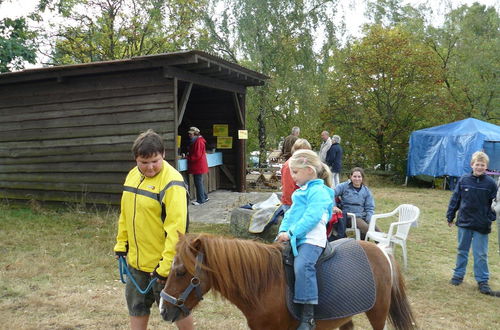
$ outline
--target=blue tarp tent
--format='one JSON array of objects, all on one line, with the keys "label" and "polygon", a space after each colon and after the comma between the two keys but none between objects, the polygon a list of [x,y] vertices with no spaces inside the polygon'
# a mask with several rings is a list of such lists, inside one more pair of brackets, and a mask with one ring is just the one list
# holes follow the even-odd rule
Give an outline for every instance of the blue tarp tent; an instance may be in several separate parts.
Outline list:
[{"label": "blue tarp tent", "polygon": [[477,151],[483,150],[484,141],[489,140],[500,141],[500,126],[492,124],[473,118],[470,118],[459,121],[426,129],[415,131],[410,135],[407,172],[408,176],[426,175],[434,177],[445,176],[454,176],[458,177],[471,171],[470,160],[473,153]]}]

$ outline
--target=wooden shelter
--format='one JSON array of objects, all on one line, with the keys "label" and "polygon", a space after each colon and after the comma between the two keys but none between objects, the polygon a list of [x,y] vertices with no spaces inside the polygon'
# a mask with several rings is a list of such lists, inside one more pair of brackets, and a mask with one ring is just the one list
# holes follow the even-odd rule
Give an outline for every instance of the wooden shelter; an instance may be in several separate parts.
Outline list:
[{"label": "wooden shelter", "polygon": [[164,137],[167,148],[166,160],[179,169],[179,156],[183,151],[178,146],[178,135],[183,146],[190,126],[199,127],[210,151],[217,148],[217,138],[213,133],[213,124],[225,127],[232,144],[226,149],[218,149],[222,160],[215,165],[208,180],[210,190],[219,187],[245,191],[245,140],[238,139],[238,130],[245,130],[245,96],[247,87],[263,85],[267,76],[201,51],[188,51],[139,57],[130,59],[43,68],[0,74],[0,197],[11,199],[27,199],[105,204],[119,204],[125,174],[136,164],[130,150],[133,142],[139,133],[151,128]]}]

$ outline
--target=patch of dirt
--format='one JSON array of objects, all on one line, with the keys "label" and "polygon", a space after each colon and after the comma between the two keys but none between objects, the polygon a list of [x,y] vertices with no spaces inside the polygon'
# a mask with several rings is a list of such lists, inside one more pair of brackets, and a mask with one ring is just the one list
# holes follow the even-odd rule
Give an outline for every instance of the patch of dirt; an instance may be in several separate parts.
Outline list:
[{"label": "patch of dirt", "polygon": [[232,209],[239,207],[248,203],[256,203],[267,199],[273,192],[251,192],[243,193],[224,190],[217,190],[208,194],[209,201],[200,205],[189,205],[188,209],[191,222],[218,223],[229,223],[229,216]]}]

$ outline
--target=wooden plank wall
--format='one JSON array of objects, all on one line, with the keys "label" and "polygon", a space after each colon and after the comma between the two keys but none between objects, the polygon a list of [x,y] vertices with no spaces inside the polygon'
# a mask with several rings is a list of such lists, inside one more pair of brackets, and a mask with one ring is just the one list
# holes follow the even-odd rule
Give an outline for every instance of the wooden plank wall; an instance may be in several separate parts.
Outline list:
[{"label": "wooden plank wall", "polygon": [[33,199],[47,201],[82,202],[104,204],[119,204],[123,181],[127,173],[135,164],[131,150],[132,143],[139,133],[151,128],[163,135],[167,145],[167,159],[171,162],[175,159],[174,148],[175,125],[173,95],[173,80],[163,78],[161,70],[142,70],[65,78],[60,82],[49,80],[4,85],[0,85],[0,188],[0,198],[19,199]]},{"label": "wooden plank wall", "polygon": [[[236,112],[233,101],[231,92],[224,91],[205,88],[194,87],[187,105],[185,114],[182,122],[179,128],[179,133],[182,137],[183,147],[187,140],[187,131],[189,127],[194,126],[199,128],[203,137],[207,140],[207,149],[216,148],[217,140],[213,133],[213,124],[228,124],[229,130],[228,135],[233,137],[233,149],[216,149],[223,153],[223,162],[235,180],[238,176],[239,167],[238,164],[238,129],[239,129]],[[232,190],[237,187],[232,183],[224,173],[219,173],[219,188]]]},{"label": "wooden plank wall", "polygon": [[[209,172],[203,176],[205,188],[205,191],[208,193],[217,190],[220,186],[220,168],[221,167],[218,166],[209,168]],[[190,175],[185,171],[181,173],[184,178],[184,180],[188,185],[190,200],[196,200],[196,192],[193,175]]]}]

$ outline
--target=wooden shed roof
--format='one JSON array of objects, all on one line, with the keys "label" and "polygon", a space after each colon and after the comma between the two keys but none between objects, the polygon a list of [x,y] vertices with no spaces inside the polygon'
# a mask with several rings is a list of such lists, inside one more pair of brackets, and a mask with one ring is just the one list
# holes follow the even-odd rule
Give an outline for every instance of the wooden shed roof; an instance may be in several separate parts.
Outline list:
[{"label": "wooden shed roof", "polygon": [[96,62],[71,65],[65,65],[25,70],[0,74],[0,85],[29,81],[49,79],[56,79],[63,82],[66,77],[112,72],[158,68],[162,68],[165,76],[188,80],[194,77],[201,82],[206,81],[206,85],[210,85],[210,80],[214,79],[222,82],[246,87],[263,85],[265,80],[269,77],[218,57],[202,51],[193,50],[136,57],[129,59]]}]

